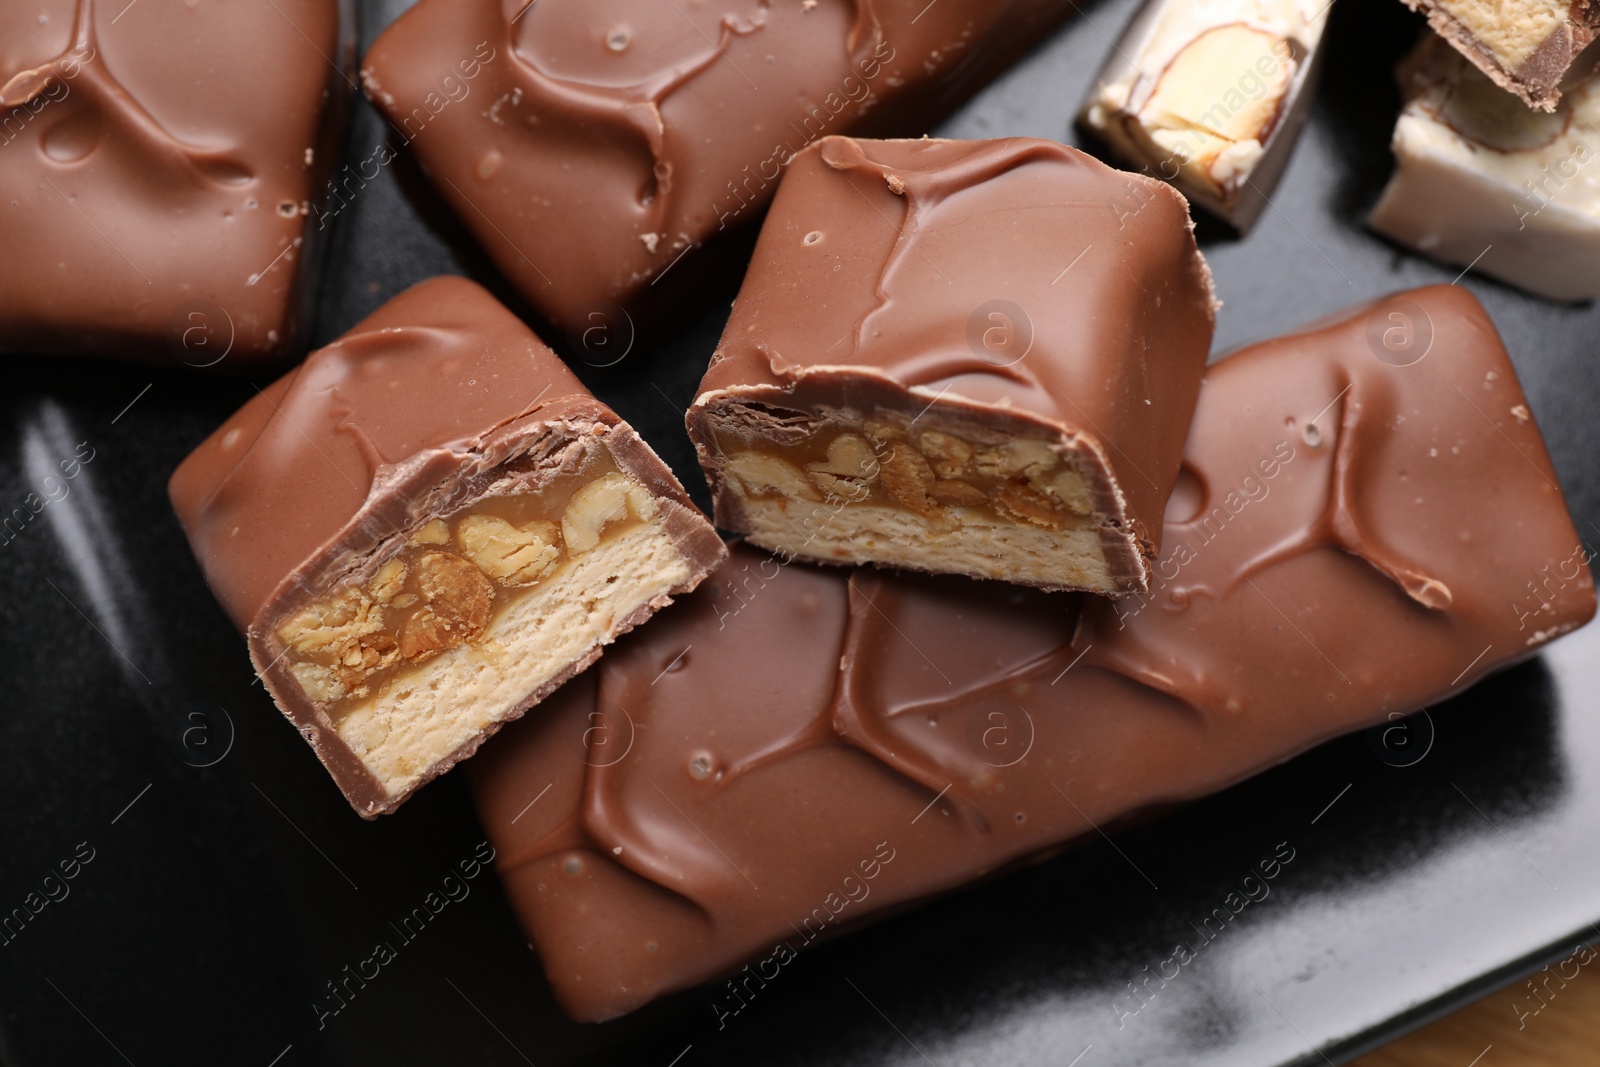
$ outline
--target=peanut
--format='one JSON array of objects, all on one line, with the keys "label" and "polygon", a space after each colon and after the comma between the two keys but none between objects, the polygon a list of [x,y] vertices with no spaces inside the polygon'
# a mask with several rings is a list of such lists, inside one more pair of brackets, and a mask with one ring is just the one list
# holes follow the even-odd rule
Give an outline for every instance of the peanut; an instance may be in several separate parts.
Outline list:
[{"label": "peanut", "polygon": [[934,483],[929,492],[933,499],[944,505],[963,507],[977,507],[988,503],[988,496],[984,491],[966,482],[950,479],[940,479]]},{"label": "peanut", "polygon": [[562,537],[569,552],[579,554],[589,551],[598,545],[605,526],[630,516],[641,521],[652,519],[657,515],[657,503],[644,488],[620,473],[611,473],[580,488],[569,501],[561,523]]},{"label": "peanut", "polygon": [[921,434],[918,441],[921,451],[927,456],[934,471],[942,479],[957,479],[966,472],[973,458],[973,449],[964,441],[938,431],[928,431]]},{"label": "peanut", "polygon": [[937,508],[928,495],[936,480],[934,473],[927,460],[904,440],[892,442],[892,452],[880,462],[880,481],[890,497],[903,506],[924,516],[932,514]]},{"label": "peanut", "polygon": [[421,557],[417,564],[417,588],[425,603],[407,621],[400,634],[399,649],[404,658],[413,660],[478,639],[486,626],[494,596],[493,587],[481,571],[466,559],[450,553],[432,552]]},{"label": "peanut", "polygon": [[734,473],[752,495],[762,495],[774,491],[779,495],[812,501],[821,499],[816,490],[795,467],[783,460],[772,456],[754,452],[748,452],[727,456],[727,468]]},{"label": "peanut", "polygon": [[535,522],[520,528],[500,517],[479,515],[466,517],[457,525],[456,536],[464,555],[489,577],[504,586],[519,587],[534,584],[548,574],[560,559],[556,526],[549,522]]}]

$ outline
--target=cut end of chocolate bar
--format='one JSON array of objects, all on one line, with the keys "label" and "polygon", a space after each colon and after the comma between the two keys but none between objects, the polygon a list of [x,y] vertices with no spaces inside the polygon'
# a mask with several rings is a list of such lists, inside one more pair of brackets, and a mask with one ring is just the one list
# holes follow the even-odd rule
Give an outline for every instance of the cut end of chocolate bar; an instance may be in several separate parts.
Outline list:
[{"label": "cut end of chocolate bar", "polygon": [[436,279],[403,294],[239,412],[185,462],[173,479],[172,497],[214,590],[247,633],[252,661],[281,710],[299,727],[357,811],[368,818],[394,810],[418,787],[473,753],[483,739],[592,663],[610,642],[698,583],[726,554],[721,541],[658,457],[626,423],[588,394],[555,355],[481,289],[460,279]]},{"label": "cut end of chocolate bar", "polygon": [[478,476],[483,488],[445,516],[424,512],[420,524],[391,536],[371,554],[348,562],[349,576],[321,576],[284,599],[250,631],[252,658],[280,704],[308,707],[326,721],[378,788],[352,801],[365,815],[390,811],[422,783],[471,753],[487,731],[516,716],[599,657],[604,646],[698,583],[705,570],[682,546],[671,521],[683,505],[624,472],[622,463],[644,446],[628,427],[578,423],[531,427],[504,462]]},{"label": "cut end of chocolate bar", "polygon": [[712,488],[718,525],[778,554],[831,563],[871,563],[1115,596],[1146,590],[1212,335],[1215,301],[1183,197],[1157,181],[1117,171],[1072,148],[1033,139],[877,141],[832,137],[795,157],[760,238],[753,263],[687,424]]},{"label": "cut end of chocolate bar", "polygon": [[[1135,532],[1111,467],[1092,441],[1039,424],[1008,427],[917,391],[858,410],[819,403],[802,412],[728,394],[702,398],[693,417],[705,467],[715,483],[718,523],[743,533],[750,542],[784,556],[838,563],[877,563],[937,573],[958,573],[1057,590],[1076,589],[1115,595],[1144,589],[1154,549]],[[841,369],[839,389],[845,394],[869,392],[870,386]]]},{"label": "cut end of chocolate bar", "polygon": [[1402,63],[1399,74],[1406,101],[1392,139],[1398,168],[1368,220],[1372,228],[1397,242],[1444,263],[1478,271],[1553,300],[1578,301],[1600,297],[1600,195],[1581,173],[1595,157],[1594,131],[1600,126],[1600,78],[1573,83],[1553,112],[1534,111],[1503,90],[1440,37],[1429,35]]},{"label": "cut end of chocolate bar", "polygon": [[1117,155],[1146,174],[1171,182],[1192,200],[1244,232],[1251,228],[1267,206],[1267,198],[1282,174],[1309,109],[1330,4],[1314,0],[1241,0],[1201,5],[1182,0],[1154,0],[1141,11],[1110,56],[1080,114],[1079,124],[1109,144]]},{"label": "cut end of chocolate bar", "polygon": [[1564,91],[1563,82],[1600,32],[1600,5],[1588,0],[1500,0],[1491,4],[1479,0],[1403,0],[1409,7],[1425,14],[1432,28],[1502,88],[1517,95],[1530,108],[1548,112],[1556,110]]}]

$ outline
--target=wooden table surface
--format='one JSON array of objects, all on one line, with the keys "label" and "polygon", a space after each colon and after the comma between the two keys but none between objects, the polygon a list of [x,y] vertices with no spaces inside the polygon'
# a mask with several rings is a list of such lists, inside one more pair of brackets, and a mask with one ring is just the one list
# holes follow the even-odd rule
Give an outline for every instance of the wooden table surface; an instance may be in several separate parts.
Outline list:
[{"label": "wooden table surface", "polygon": [[1531,1010],[1542,1002],[1522,982],[1426,1027],[1354,1063],[1353,1067],[1578,1067],[1600,1066],[1600,973],[1600,968],[1591,963],[1563,985],[1555,978],[1541,985],[1544,1006],[1535,1013]]}]

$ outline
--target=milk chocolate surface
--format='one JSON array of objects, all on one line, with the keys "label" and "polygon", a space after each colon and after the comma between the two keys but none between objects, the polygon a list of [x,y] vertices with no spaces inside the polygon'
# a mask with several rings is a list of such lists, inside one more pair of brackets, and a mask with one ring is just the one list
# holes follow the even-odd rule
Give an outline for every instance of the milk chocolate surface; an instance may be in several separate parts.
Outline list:
[{"label": "milk chocolate surface", "polygon": [[251,401],[188,457],[170,481],[173,503],[209,584],[249,642],[251,659],[277,703],[306,736],[357,810],[367,817],[392,810],[416,787],[474,751],[483,738],[592,662],[609,641],[694,585],[725,553],[721,542],[662,462],[626,423],[592,396],[545,345],[480,287],[444,276],[404,292]]},{"label": "milk chocolate surface", "polygon": [[767,979],[821,934],[1024,862],[1124,817],[1209,794],[1326,739],[1445,698],[1588,621],[1595,612],[1594,584],[1546,452],[1502,344],[1482,307],[1463,289],[1440,287],[1397,295],[1223,360],[1207,374],[1152,593],[1141,600],[1055,596],[959,579],[816,571],[741,547],[704,588],[500,740],[471,769],[476,796],[509,895],[562,1003],[578,1019],[601,1019],[748,965],[706,995],[719,1017],[739,1011],[743,983]]},{"label": "milk chocolate surface", "polygon": [[299,336],[317,238],[308,216],[337,149],[354,65],[353,11],[336,0],[292,0],[263,4],[142,0],[135,8],[96,0],[44,0],[0,6],[0,280],[0,350],[85,353],[225,370],[291,354]]},{"label": "milk chocolate surface", "polygon": [[1214,299],[1183,198],[1161,182],[1111,169],[1078,150],[1043,140],[875,141],[830,137],[795,157],[763,231],[756,255],[687,422],[714,493],[717,524],[774,551],[834,562],[876,562],[1116,594],[1146,589],[1159,543],[1162,511],[1174,484],[1212,337]]},{"label": "milk chocolate surface", "polygon": [[568,332],[585,328],[591,315],[643,307],[665,293],[693,294],[694,252],[726,230],[759,217],[792,155],[824,135],[836,133],[922,133],[1074,7],[1065,0],[733,0],[688,5],[639,0],[422,0],[380,37],[363,61],[363,85],[448,202],[519,291],[544,315]]}]

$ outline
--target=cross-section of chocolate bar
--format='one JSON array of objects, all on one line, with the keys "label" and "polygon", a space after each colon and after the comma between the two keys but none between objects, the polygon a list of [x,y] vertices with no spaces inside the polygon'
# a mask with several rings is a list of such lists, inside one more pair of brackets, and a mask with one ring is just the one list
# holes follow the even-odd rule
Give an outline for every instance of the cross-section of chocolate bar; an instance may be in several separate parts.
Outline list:
[{"label": "cross-section of chocolate bar", "polygon": [[0,5],[0,350],[97,354],[227,371],[298,352],[319,240],[310,216],[338,150],[355,67],[353,3],[336,0],[285,0],[264,4],[144,0],[136,6],[99,0],[41,0]]},{"label": "cross-section of chocolate bar", "polygon": [[1430,34],[1400,67],[1400,81],[1407,98],[1392,139],[1398,168],[1368,221],[1375,230],[1425,255],[1457,267],[1471,268],[1555,300],[1578,301],[1600,297],[1600,184],[1593,179],[1600,150],[1600,77],[1571,86],[1553,112],[1534,111],[1498,87],[1441,39]]},{"label": "cross-section of chocolate bar", "polygon": [[580,1019],[603,1019],[749,964],[713,993],[723,1014],[819,937],[1044,855],[1116,821],[1209,794],[1328,738],[1413,712],[1527,656],[1593,617],[1597,601],[1587,557],[1509,359],[1481,305],[1462,289],[1441,287],[1397,295],[1222,360],[1207,375],[1152,592],[1140,600],[1056,596],[958,579],[815,570],[745,548],[659,624],[635,635],[541,715],[509,730],[471,767],[471,780],[509,897],[566,1009]]},{"label": "cross-section of chocolate bar", "polygon": [[871,562],[1000,579],[1047,588],[1122,594],[1146,589],[1212,337],[1214,300],[1183,198],[1161,182],[1112,170],[1081,152],[1048,141],[867,141],[830,137],[796,158],[763,230],[755,258],[687,422],[714,493],[717,524],[776,552],[830,562]]},{"label": "cross-section of chocolate bar", "polygon": [[1432,28],[1503,88],[1518,95],[1529,107],[1552,112],[1562,95],[1564,79],[1600,32],[1600,4],[1585,0],[1404,0],[1408,7],[1426,14]]},{"label": "cross-section of chocolate bar", "polygon": [[246,405],[187,458],[171,479],[171,498],[212,589],[248,639],[251,659],[279,706],[306,737],[357,811],[367,818],[391,811],[419,786],[473,753],[482,740],[594,661],[612,640],[694,585],[726,554],[720,540],[658,457],[631,428],[589,393],[546,346],[477,285],[439,277],[405,292]]},{"label": "cross-section of chocolate bar", "polygon": [[1309,112],[1321,61],[1330,0],[1148,0],[1111,52],[1079,117],[1081,125],[1108,143],[1122,159],[1145,174],[1175,183],[1190,199],[1245,232],[1259,219],[1285,169]]},{"label": "cross-section of chocolate bar", "polygon": [[456,213],[522,295],[557,326],[575,334],[602,321],[616,326],[623,311],[652,318],[701,294],[699,250],[735,227],[758,220],[794,154],[828,134],[920,135],[1041,37],[1050,26],[1077,10],[1072,0],[714,0],[693,3],[633,0],[420,0],[378,39],[363,61],[363,87]]}]

